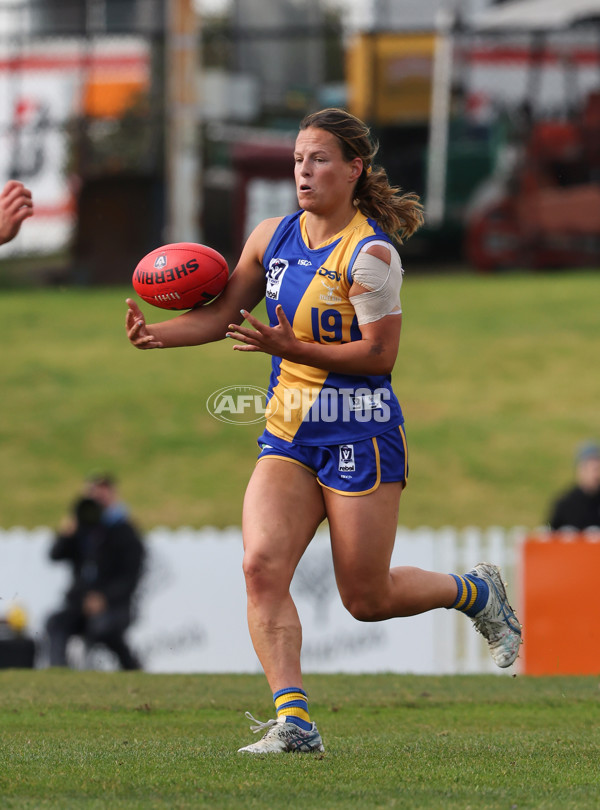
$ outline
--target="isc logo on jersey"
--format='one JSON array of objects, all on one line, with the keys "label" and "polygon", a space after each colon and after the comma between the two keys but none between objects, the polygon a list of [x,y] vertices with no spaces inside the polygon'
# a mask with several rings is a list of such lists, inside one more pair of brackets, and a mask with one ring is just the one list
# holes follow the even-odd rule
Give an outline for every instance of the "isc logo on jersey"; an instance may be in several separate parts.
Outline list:
[{"label": "isc logo on jersey", "polygon": [[290,263],[287,260],[278,258],[273,258],[269,263],[269,267],[267,273],[266,297],[273,300],[278,300],[281,284],[286,270]]},{"label": "isc logo on jersey", "polygon": [[345,444],[339,446],[339,461],[338,468],[340,472],[355,472],[354,444]]}]

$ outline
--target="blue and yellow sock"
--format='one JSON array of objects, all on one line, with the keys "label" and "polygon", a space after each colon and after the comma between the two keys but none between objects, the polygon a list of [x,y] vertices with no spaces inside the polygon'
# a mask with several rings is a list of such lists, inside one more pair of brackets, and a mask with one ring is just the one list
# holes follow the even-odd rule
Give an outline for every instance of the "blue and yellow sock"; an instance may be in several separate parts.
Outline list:
[{"label": "blue and yellow sock", "polygon": [[451,607],[460,611],[471,617],[477,615],[487,604],[489,593],[489,586],[485,580],[473,574],[469,573],[462,576],[451,574],[457,583],[458,591],[457,597]]},{"label": "blue and yellow sock", "polygon": [[290,687],[276,691],[273,696],[277,717],[285,716],[287,722],[292,722],[308,732],[312,727],[308,711],[308,702],[307,695],[302,689],[294,687]]}]

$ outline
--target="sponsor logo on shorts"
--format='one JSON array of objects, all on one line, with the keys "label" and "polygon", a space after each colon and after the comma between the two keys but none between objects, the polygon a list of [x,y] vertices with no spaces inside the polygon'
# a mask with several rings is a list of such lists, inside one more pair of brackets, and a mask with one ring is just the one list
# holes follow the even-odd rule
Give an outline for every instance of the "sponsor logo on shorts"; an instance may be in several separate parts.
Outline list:
[{"label": "sponsor logo on shorts", "polygon": [[339,461],[338,468],[340,472],[355,472],[354,444],[344,444],[339,446]]},{"label": "sponsor logo on shorts", "polygon": [[269,263],[269,267],[267,273],[266,297],[272,300],[278,300],[281,284],[285,273],[289,265],[288,260],[277,258],[273,258]]},{"label": "sponsor logo on shorts", "polygon": [[[206,404],[208,412],[216,419],[223,422],[238,424],[249,424],[261,422],[264,418],[268,391],[262,388],[251,385],[238,385],[236,386],[229,386],[218,390],[210,395]],[[278,407],[275,402],[272,408],[273,413]]]}]

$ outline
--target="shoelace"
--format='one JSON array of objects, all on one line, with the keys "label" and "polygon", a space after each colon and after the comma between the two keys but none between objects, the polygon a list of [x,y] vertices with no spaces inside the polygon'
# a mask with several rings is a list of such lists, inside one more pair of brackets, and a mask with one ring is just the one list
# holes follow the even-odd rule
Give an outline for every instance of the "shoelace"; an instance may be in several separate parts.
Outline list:
[{"label": "shoelace", "polygon": [[514,632],[520,634],[520,629],[514,612],[510,606],[503,604],[501,600],[500,609],[500,613],[503,619],[494,619],[474,618],[473,622],[476,630],[484,636],[488,641],[493,643],[502,639],[507,633]]},{"label": "shoelace", "polygon": [[501,635],[501,631],[505,628],[505,624],[497,620],[473,618],[473,622],[475,629],[489,641],[496,640]]},{"label": "shoelace", "polygon": [[[490,576],[490,585],[493,589],[494,594],[498,602],[499,612],[502,618],[494,620],[487,620],[491,624],[502,625],[506,626],[511,630],[520,634],[520,626],[514,611],[508,602],[505,592],[501,591],[496,584],[493,577]],[[486,621],[482,619],[475,619],[474,622],[476,629],[485,636],[486,635],[482,630],[479,625]],[[495,634],[498,635],[499,631]]]},{"label": "shoelace", "polygon": [[505,624],[497,622],[492,622],[495,626],[494,628],[490,627],[491,622],[488,622],[488,626],[475,624],[476,629],[489,643],[494,644],[503,640],[505,636],[510,634],[509,628]]},{"label": "shoelace", "polygon": [[250,712],[246,711],[245,714],[246,718],[254,723],[256,725],[251,725],[250,728],[253,733],[258,733],[271,727],[277,724],[277,720],[272,718],[265,722],[257,720]]}]

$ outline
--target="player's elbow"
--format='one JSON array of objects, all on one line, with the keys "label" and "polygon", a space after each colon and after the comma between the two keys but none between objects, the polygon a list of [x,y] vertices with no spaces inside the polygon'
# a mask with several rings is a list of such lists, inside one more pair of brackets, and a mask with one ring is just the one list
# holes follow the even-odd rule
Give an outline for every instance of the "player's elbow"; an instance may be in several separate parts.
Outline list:
[{"label": "player's elbow", "polygon": [[369,360],[370,366],[369,373],[382,376],[391,374],[395,364],[396,358],[396,351],[392,351],[382,343],[373,343],[370,348],[369,355]]}]

